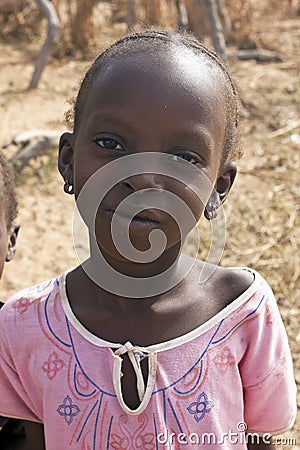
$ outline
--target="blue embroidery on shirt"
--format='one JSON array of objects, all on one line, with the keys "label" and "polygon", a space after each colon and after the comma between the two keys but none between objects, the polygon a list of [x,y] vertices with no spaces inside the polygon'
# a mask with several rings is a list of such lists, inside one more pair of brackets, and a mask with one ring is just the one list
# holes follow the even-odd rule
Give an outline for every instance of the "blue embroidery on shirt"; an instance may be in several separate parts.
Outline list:
[{"label": "blue embroidery on shirt", "polygon": [[[211,338],[200,356],[197,360],[190,368],[187,372],[175,381],[169,385],[157,390],[152,393],[155,394],[163,390],[163,391],[168,389],[174,386],[180,382],[199,364],[202,359],[206,354],[210,347],[214,342],[213,341],[216,336],[223,325],[224,320],[225,319],[221,320]],[[200,376],[197,382],[199,383],[201,378]],[[197,385],[195,385],[194,388],[195,389]]]},{"label": "blue embroidery on shirt", "polygon": [[98,399],[88,414],[85,420],[81,430],[76,440],[77,443],[80,439],[86,425],[90,417],[93,412],[99,401]]},{"label": "blue embroidery on shirt", "polygon": [[72,422],[74,417],[78,415],[80,411],[79,407],[77,405],[73,404],[73,400],[67,395],[64,400],[62,404],[57,408],[57,411],[59,415],[63,416],[67,424],[70,425]]},{"label": "blue embroidery on shirt", "polygon": [[203,368],[203,360],[201,360],[199,366],[199,373],[197,377],[196,381],[193,386],[189,389],[185,391],[181,391],[177,388],[175,387],[173,388],[175,392],[181,395],[186,395],[192,392],[196,388],[199,383],[201,379]]},{"label": "blue embroidery on shirt", "polygon": [[107,443],[106,450],[108,450],[110,445],[110,439],[112,424],[114,417],[115,416],[111,416],[110,422],[109,425],[108,432]]},{"label": "blue embroidery on shirt", "polygon": [[[91,393],[85,394],[79,390],[79,389],[77,381],[77,376],[76,378],[77,372],[77,364],[74,365],[73,378],[74,386],[76,391],[80,396],[88,398],[94,396],[97,391],[95,388]],[[85,376],[85,374],[81,374],[84,376]],[[88,381],[87,377],[85,377]]]},{"label": "blue embroidery on shirt", "polygon": [[98,409],[96,416],[95,424],[94,429],[93,449],[94,450],[96,450],[97,431],[99,418],[101,408],[102,404],[103,397],[103,393],[102,393]]},{"label": "blue embroidery on shirt", "polygon": [[212,341],[213,346],[214,345],[224,340],[225,339],[237,328],[250,317],[255,314],[260,307],[263,302],[264,298],[265,300],[265,295],[263,295],[255,309],[248,314],[240,321],[233,327],[223,336],[220,338],[216,340]]},{"label": "blue embroidery on shirt", "polygon": [[[154,433],[157,438],[158,434],[157,426],[155,418],[155,414],[153,412],[153,421],[154,429]],[[156,446],[156,450],[158,450],[158,439],[155,440]]]},{"label": "blue embroidery on shirt", "polygon": [[193,415],[196,422],[200,422],[204,418],[206,414],[210,412],[214,405],[211,401],[209,401],[207,396],[205,392],[202,392],[198,397],[196,401],[191,403],[187,408],[188,412]]},{"label": "blue embroidery on shirt", "polygon": [[48,310],[47,312],[49,300],[51,297],[52,292],[47,297],[45,302],[44,309],[45,317],[48,328],[50,332],[56,340],[66,347],[70,348],[71,346],[71,345],[65,342],[56,335],[53,329],[50,324],[48,312]]},{"label": "blue embroidery on shirt", "polygon": [[174,408],[170,399],[171,398],[168,398],[168,402],[174,417],[178,426],[180,433],[183,433],[184,431],[177,416]]},{"label": "blue embroidery on shirt", "polygon": [[[82,366],[77,354],[72,335],[68,318],[65,315],[66,324],[69,337],[71,343],[70,347],[72,348],[72,352],[77,363],[81,371],[88,381],[96,388],[98,392],[103,393],[107,395],[112,397],[116,397],[116,394],[113,394],[105,391],[98,386],[87,374]],[[83,395],[79,392],[78,391],[79,395]]]}]

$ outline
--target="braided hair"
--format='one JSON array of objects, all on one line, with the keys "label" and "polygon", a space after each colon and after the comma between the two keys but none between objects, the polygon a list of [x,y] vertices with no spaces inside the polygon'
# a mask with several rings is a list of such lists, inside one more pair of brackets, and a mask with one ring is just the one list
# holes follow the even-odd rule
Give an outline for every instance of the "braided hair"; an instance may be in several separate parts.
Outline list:
[{"label": "braided hair", "polygon": [[239,120],[239,97],[235,85],[227,68],[220,57],[206,46],[189,33],[170,30],[150,30],[152,29],[127,35],[119,39],[98,56],[92,64],[85,75],[82,82],[76,99],[74,103],[74,109],[72,113],[67,113],[66,117],[68,122],[73,122],[74,132],[77,133],[79,128],[81,117],[88,91],[96,77],[114,59],[120,56],[138,54],[147,52],[173,45],[180,47],[184,47],[193,51],[196,56],[202,56],[206,57],[209,63],[223,75],[226,104],[227,121],[226,126],[222,162],[224,162],[229,159],[238,159],[241,155],[240,142],[238,130]]}]

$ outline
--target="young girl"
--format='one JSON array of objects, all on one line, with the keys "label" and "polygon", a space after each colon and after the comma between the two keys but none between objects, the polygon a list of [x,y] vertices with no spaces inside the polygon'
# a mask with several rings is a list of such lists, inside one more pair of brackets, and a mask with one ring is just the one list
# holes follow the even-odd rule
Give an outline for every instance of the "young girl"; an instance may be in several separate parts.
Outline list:
[{"label": "young girl", "polygon": [[192,37],[169,31],[147,31],[125,37],[113,45],[96,59],[83,80],[75,104],[73,133],[64,133],[60,139],[59,170],[65,180],[65,192],[75,195],[78,208],[90,231],[90,258],[57,278],[25,290],[13,297],[1,311],[0,374],[0,414],[26,420],[30,449],[145,449],[212,448],[238,449],[271,447],[271,435],[281,433],[291,427],[295,418],[295,385],[287,337],[270,287],[258,273],[251,269],[218,267],[181,255],[183,241],[204,212],[209,221],[216,217],[232,186],[236,173],[235,161],[238,156],[238,97],[229,73],[217,56]]},{"label": "young girl", "polygon": [[[17,204],[13,173],[5,156],[0,151],[0,239],[0,279],[2,276],[5,262],[10,262],[15,253],[16,247],[16,241],[19,229],[19,225],[15,221],[17,213]],[[23,425],[21,420],[9,419],[4,417],[0,417],[0,446],[1,450],[22,450],[27,448]],[[0,302],[0,308],[4,305]]]}]

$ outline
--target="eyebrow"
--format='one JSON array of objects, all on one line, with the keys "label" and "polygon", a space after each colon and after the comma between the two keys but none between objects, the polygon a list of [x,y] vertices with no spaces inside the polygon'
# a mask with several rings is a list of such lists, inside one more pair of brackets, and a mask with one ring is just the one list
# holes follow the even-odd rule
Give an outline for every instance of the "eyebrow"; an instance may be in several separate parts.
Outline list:
[{"label": "eyebrow", "polygon": [[98,121],[104,124],[113,125],[113,126],[122,127],[125,129],[132,128],[137,128],[134,123],[130,123],[125,121],[123,117],[117,118],[114,113],[114,116],[110,116],[109,114],[96,112],[95,113],[91,113],[91,114],[88,120],[88,126],[93,124]]},{"label": "eyebrow", "polygon": [[[97,112],[90,114],[89,122],[93,123],[96,121],[101,121],[102,123],[106,123],[118,126],[122,126],[125,128],[133,127],[131,128],[139,128],[134,122],[126,122],[123,117],[118,118],[115,114],[111,117],[109,114],[105,114]],[[189,129],[185,128],[184,127],[181,131],[178,127],[174,128],[174,133],[184,136],[184,135],[188,135],[194,138],[203,138],[208,147],[212,147],[212,140],[210,135],[204,127],[196,124],[196,127],[194,126]]]},{"label": "eyebrow", "polygon": [[[213,141],[207,129],[200,124],[194,124],[191,128],[187,129],[188,128],[181,129],[175,126],[172,135],[174,139],[182,140],[182,145],[188,145],[188,141],[198,141],[199,145],[203,146],[208,149],[210,153],[213,151]],[[105,125],[105,124],[122,128],[124,130],[136,130],[139,128],[135,122],[126,122],[123,117],[119,117],[115,115],[111,116],[107,113],[99,112],[93,112],[88,120],[88,126],[92,125],[96,122],[99,121]]]}]

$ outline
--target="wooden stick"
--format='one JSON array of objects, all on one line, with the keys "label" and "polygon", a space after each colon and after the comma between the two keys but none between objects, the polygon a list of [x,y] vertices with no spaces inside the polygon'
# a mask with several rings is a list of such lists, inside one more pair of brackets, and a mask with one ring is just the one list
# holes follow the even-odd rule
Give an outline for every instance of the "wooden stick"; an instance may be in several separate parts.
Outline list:
[{"label": "wooden stick", "polygon": [[226,47],[224,35],[218,12],[216,0],[203,0],[204,4],[205,5],[211,28],[212,37],[214,49],[219,53],[225,62],[227,62]]},{"label": "wooden stick", "polygon": [[15,170],[19,172],[28,164],[31,159],[35,158],[41,154],[45,154],[46,151],[49,151],[56,146],[56,142],[46,138],[36,142],[30,143],[14,157],[10,159],[10,160],[15,168]]},{"label": "wooden stick", "polygon": [[47,59],[51,51],[53,46],[57,43],[60,35],[61,29],[57,13],[53,4],[50,0],[37,0],[37,2],[48,22],[47,35],[46,39],[41,49],[36,61],[34,70],[30,84],[29,89],[37,88],[42,72],[46,64]]},{"label": "wooden stick", "polygon": [[292,124],[288,125],[277,130],[272,132],[268,135],[268,139],[271,139],[277,137],[282,136],[299,127],[300,127],[300,119]]},{"label": "wooden stick", "polygon": [[176,5],[178,16],[178,28],[181,29],[186,29],[188,26],[188,17],[186,7],[183,1],[181,0],[176,0]]},{"label": "wooden stick", "polygon": [[131,31],[136,24],[137,20],[137,7],[136,0],[127,0],[127,13],[126,17],[127,27],[128,31]]},{"label": "wooden stick", "polygon": [[218,13],[221,23],[225,39],[228,38],[231,32],[232,28],[231,20],[226,7],[224,0],[216,0],[217,9]]}]

